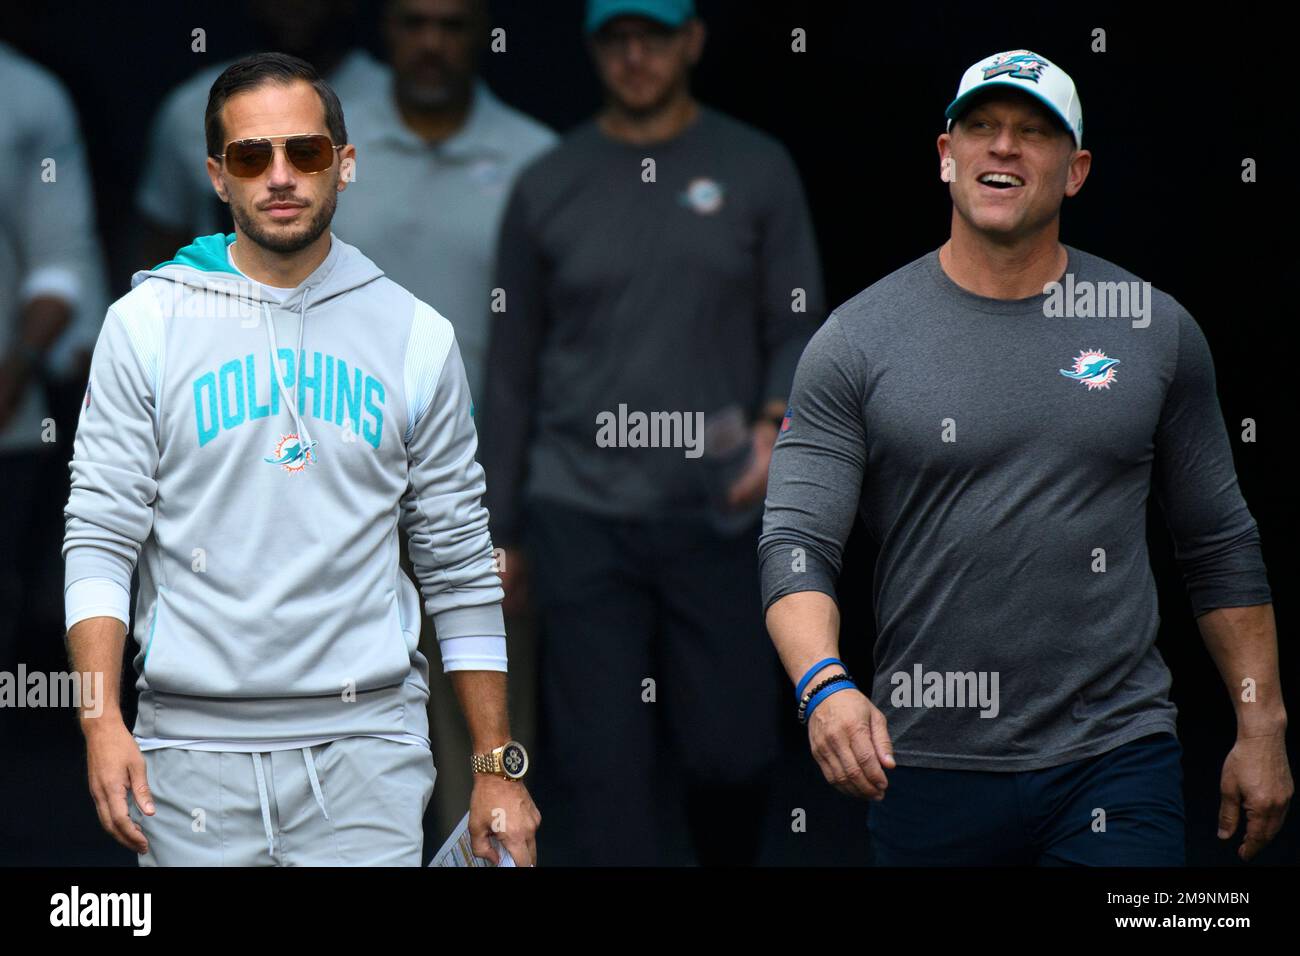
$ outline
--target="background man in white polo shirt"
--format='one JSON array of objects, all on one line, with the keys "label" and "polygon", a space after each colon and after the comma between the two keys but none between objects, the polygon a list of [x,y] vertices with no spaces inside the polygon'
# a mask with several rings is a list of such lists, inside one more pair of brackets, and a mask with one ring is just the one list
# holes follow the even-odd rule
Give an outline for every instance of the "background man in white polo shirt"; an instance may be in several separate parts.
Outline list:
[{"label": "background man in white polo shirt", "polygon": [[[487,45],[490,26],[486,0],[389,0],[384,9],[383,29],[392,75],[361,109],[349,112],[349,137],[358,148],[359,162],[347,203],[340,206],[333,225],[340,236],[364,249],[392,279],[451,318],[462,353],[471,395],[481,404],[484,382],[492,271],[498,226],[509,191],[519,171],[557,139],[548,128],[500,102],[477,75],[480,55]],[[431,675],[431,738],[440,779],[433,800],[440,834],[446,835],[466,811],[472,787],[464,720],[447,676],[436,668]],[[517,734],[530,740],[535,683],[530,620],[507,603],[512,707]],[[432,647],[431,621],[422,640]]]}]

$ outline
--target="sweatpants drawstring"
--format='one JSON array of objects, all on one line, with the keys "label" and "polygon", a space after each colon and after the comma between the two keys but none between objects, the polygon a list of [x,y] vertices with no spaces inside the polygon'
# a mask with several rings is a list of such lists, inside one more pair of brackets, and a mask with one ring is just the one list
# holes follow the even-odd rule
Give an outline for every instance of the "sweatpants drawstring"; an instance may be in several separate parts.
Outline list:
[{"label": "sweatpants drawstring", "polygon": [[262,753],[251,753],[258,787],[263,822],[268,844],[268,854],[274,857],[274,839],[270,816],[269,803],[262,761]]},{"label": "sweatpants drawstring", "polygon": [[327,812],[310,747],[304,747],[302,750],[312,790],[326,820],[330,819]]},{"label": "sweatpants drawstring", "polygon": [[[257,783],[263,823],[268,845],[268,854],[274,857],[274,835],[271,821],[268,792],[262,760],[263,754],[259,752],[251,753]],[[330,819],[326,807],[310,747],[301,748],[313,795],[326,820]]]}]

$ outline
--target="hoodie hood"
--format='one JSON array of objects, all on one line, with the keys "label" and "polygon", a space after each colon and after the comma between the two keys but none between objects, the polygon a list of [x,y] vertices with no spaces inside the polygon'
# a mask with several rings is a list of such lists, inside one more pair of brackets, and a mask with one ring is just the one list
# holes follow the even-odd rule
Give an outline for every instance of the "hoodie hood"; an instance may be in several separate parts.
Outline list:
[{"label": "hoodie hood", "polygon": [[[132,278],[132,288],[152,277],[193,287],[223,292],[251,302],[275,302],[274,298],[263,295],[261,285],[240,273],[230,262],[228,249],[236,240],[236,235],[217,233],[196,238],[192,243],[179,249],[173,258],[150,269],[136,272]],[[314,303],[320,304],[334,297],[361,287],[383,276],[383,271],[357,249],[331,233],[331,248],[325,259],[280,305],[287,309],[296,308],[302,299],[309,296]]]},{"label": "hoodie hood", "polygon": [[169,266],[181,266],[204,272],[223,272],[239,274],[237,270],[229,263],[227,249],[236,239],[235,234],[215,234],[198,237],[190,244],[179,249],[174,258],[156,266],[151,270],[143,270],[134,274],[132,286],[136,285],[151,273],[159,271]]},{"label": "hoodie hood", "polygon": [[[173,258],[150,269],[137,272],[132,276],[132,289],[151,278],[175,284],[170,300],[177,303],[176,314],[187,314],[178,307],[187,289],[226,296],[235,301],[231,312],[264,323],[273,369],[279,348],[274,318],[274,311],[297,312],[298,322],[296,356],[304,354],[309,307],[322,305],[334,298],[365,286],[384,276],[383,271],[361,252],[332,234],[330,250],[319,266],[283,299],[266,292],[262,284],[246,276],[232,265],[228,249],[236,240],[236,234],[216,234],[200,237],[178,250]],[[272,377],[284,401],[283,407],[292,418],[298,443],[289,447],[295,457],[310,463],[316,459],[315,446],[299,413],[299,378],[295,376],[292,400],[278,376]]]}]

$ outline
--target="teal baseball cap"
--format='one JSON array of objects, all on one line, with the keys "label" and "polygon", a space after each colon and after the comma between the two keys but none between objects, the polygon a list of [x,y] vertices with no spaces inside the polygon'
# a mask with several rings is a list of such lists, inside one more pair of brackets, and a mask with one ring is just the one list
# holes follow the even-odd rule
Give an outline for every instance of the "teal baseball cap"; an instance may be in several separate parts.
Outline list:
[{"label": "teal baseball cap", "polygon": [[642,16],[676,28],[695,15],[694,0],[588,0],[585,27],[587,33],[594,33],[609,20],[617,16],[628,15]]}]

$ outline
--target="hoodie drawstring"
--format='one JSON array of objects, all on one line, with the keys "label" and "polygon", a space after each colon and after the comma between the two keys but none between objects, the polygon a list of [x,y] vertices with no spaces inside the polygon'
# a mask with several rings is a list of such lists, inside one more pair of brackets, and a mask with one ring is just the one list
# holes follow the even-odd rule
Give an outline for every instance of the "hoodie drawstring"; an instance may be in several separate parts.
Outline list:
[{"label": "hoodie drawstring", "polygon": [[267,302],[261,302],[266,320],[267,338],[271,354],[271,373],[278,391],[286,405],[290,408],[300,446],[306,454],[316,457],[316,453],[298,409],[299,391],[302,374],[301,364],[306,360],[303,350],[305,319],[309,289],[305,289],[301,307],[297,349],[294,359],[296,369],[294,390],[292,402],[285,392],[278,369],[278,339],[275,331],[273,315]]},{"label": "hoodie drawstring", "polygon": [[[294,407],[297,412],[299,397],[299,388],[303,374],[302,364],[305,364],[304,335],[308,298],[311,291],[310,287],[304,287],[300,311],[300,321],[298,333],[297,353],[299,364],[298,373],[295,378],[295,398]],[[311,439],[300,417],[298,421],[299,437],[304,451],[314,457],[315,453]]]},{"label": "hoodie drawstring", "polygon": [[[270,813],[269,799],[262,760],[263,752],[251,753],[258,790],[262,819],[268,846],[268,855],[274,857],[274,835]],[[314,797],[325,819],[329,818],[310,747],[305,747],[301,750]]]}]

